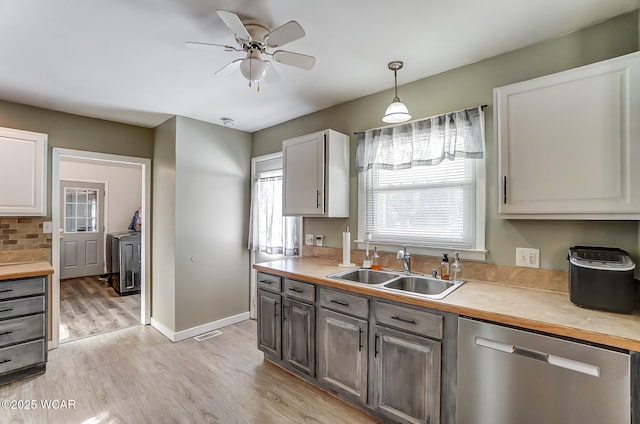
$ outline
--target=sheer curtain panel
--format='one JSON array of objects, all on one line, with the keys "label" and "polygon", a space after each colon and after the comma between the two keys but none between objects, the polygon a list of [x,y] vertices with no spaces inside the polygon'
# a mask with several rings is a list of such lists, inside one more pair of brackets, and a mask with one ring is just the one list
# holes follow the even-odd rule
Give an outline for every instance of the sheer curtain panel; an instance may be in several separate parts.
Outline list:
[{"label": "sheer curtain panel", "polygon": [[277,176],[261,177],[256,180],[251,205],[248,248],[252,250],[258,250],[270,254],[281,254],[287,256],[294,256],[298,254],[300,218],[296,217],[282,217],[282,200],[283,180],[282,175]]}]

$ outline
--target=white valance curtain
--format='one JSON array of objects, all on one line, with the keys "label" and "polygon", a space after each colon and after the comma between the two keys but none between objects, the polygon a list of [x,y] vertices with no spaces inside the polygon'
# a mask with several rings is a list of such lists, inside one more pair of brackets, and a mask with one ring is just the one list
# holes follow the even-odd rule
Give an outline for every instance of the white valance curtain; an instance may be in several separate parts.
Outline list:
[{"label": "white valance curtain", "polygon": [[255,182],[251,206],[248,248],[252,250],[258,250],[270,254],[281,254],[287,256],[293,256],[298,255],[300,218],[296,217],[282,217],[282,202],[283,180],[282,176],[260,177]]},{"label": "white valance curtain", "polygon": [[356,172],[364,172],[371,169],[399,170],[419,166],[437,165],[445,159],[465,158],[476,159],[483,157],[484,147],[484,112],[481,106],[454,112],[404,124],[358,132],[356,150]]}]

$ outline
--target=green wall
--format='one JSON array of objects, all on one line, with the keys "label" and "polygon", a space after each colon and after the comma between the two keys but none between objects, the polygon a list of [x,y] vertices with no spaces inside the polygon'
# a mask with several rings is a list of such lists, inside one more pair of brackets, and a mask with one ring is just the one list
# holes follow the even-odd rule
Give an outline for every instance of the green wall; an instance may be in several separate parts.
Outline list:
[{"label": "green wall", "polygon": [[[506,265],[515,264],[515,247],[533,247],[541,249],[541,268],[567,270],[566,256],[568,247],[577,244],[588,244],[620,247],[629,251],[637,263],[640,247],[638,221],[575,221],[503,220],[497,218],[497,181],[496,150],[493,126],[492,92],[493,88],[577,67],[639,50],[639,16],[637,10],[582,30],[398,87],[399,95],[408,106],[414,118],[426,117],[483,104],[490,105],[486,110],[487,178],[487,225],[486,246],[489,252],[487,262]],[[355,131],[382,126],[381,115],[393,96],[392,90],[387,90],[253,133],[252,157],[282,150],[281,142],[285,139],[328,128],[352,135],[351,151],[353,159],[355,148]],[[341,247],[341,233],[344,227],[357,228],[357,178],[352,166],[351,174],[350,219],[305,218],[305,233],[325,234],[327,246]]]}]

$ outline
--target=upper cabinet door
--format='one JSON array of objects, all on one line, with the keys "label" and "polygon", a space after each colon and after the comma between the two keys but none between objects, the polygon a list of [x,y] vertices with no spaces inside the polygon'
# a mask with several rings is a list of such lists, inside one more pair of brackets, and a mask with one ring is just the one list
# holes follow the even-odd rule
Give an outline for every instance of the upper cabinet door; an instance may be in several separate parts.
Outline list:
[{"label": "upper cabinet door", "polygon": [[0,216],[46,216],[47,135],[38,133],[6,128],[0,128],[0,181],[4,181],[0,186]]},{"label": "upper cabinet door", "polygon": [[349,137],[345,135],[332,130],[326,130],[284,141],[283,146],[283,176],[284,180],[283,207],[283,215],[334,217],[349,217]]},{"label": "upper cabinet door", "polygon": [[640,219],[640,52],[628,55],[536,79],[494,89],[495,122],[498,150],[499,217],[504,218],[563,219]]}]

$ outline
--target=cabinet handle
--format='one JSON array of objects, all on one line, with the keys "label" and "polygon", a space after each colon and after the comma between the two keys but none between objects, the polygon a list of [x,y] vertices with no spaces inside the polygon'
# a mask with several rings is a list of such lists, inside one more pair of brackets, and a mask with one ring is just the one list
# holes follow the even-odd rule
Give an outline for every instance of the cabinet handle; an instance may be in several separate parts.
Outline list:
[{"label": "cabinet handle", "polygon": [[348,307],[349,305],[349,303],[345,303],[337,300],[333,300],[333,299],[329,301],[332,303],[334,303],[344,307]]},{"label": "cabinet handle", "polygon": [[278,316],[279,305],[277,301],[275,304],[274,311],[274,318]]},{"label": "cabinet handle", "polygon": [[288,313],[287,313],[290,307],[290,305],[285,305],[284,304],[283,311],[282,319],[285,320],[288,318]]},{"label": "cabinet handle", "polygon": [[7,363],[13,361],[10,359],[6,359],[1,361],[0,360],[0,364],[2,364]]},{"label": "cabinet handle", "polygon": [[417,325],[417,322],[414,320],[409,320],[402,318],[398,316],[392,316],[391,318],[395,320],[397,320],[406,323],[414,325]]},{"label": "cabinet handle", "polygon": [[5,293],[13,291],[13,289],[3,289],[5,290],[0,290],[0,293]]},{"label": "cabinet handle", "polygon": [[259,280],[260,283],[269,284],[269,285],[273,284],[273,282],[268,280]]},{"label": "cabinet handle", "polygon": [[8,335],[13,333],[13,331],[5,331],[7,332],[0,333],[0,336]]},{"label": "cabinet handle", "polygon": [[359,351],[362,351],[363,346],[363,342],[362,335],[363,337],[363,332],[362,328],[359,328]]},{"label": "cabinet handle", "polygon": [[6,309],[0,310],[0,313],[8,312],[13,310],[13,308],[10,308]]},{"label": "cabinet handle", "polygon": [[379,334],[377,333],[375,334],[374,347],[374,357],[377,357],[379,352]]},{"label": "cabinet handle", "polygon": [[503,191],[503,204],[507,204],[507,179],[506,175],[504,176],[503,177],[502,185]]},{"label": "cabinet handle", "polygon": [[304,290],[302,290],[294,288],[288,288],[288,290],[293,291],[293,292],[301,294],[304,293]]},{"label": "cabinet handle", "polygon": [[318,189],[316,192],[316,208],[320,208],[320,192]]}]

